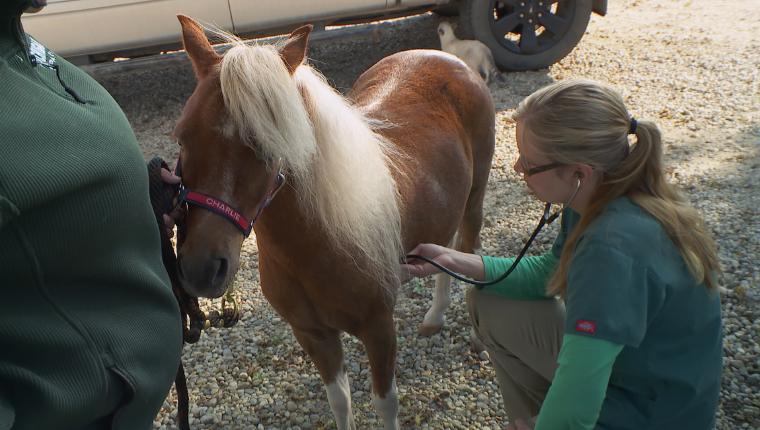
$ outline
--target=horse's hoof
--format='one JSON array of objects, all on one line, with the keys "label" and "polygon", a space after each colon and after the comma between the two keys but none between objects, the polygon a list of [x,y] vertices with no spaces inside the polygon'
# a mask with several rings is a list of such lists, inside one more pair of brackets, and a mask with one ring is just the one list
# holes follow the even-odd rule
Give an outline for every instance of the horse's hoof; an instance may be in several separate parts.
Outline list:
[{"label": "horse's hoof", "polygon": [[422,336],[428,337],[433,335],[441,331],[443,325],[441,324],[433,325],[429,325],[421,324],[418,330],[418,333]]},{"label": "horse's hoof", "polygon": [[479,355],[486,350],[486,348],[482,341],[475,335],[471,332],[470,341],[470,348],[472,352]]}]

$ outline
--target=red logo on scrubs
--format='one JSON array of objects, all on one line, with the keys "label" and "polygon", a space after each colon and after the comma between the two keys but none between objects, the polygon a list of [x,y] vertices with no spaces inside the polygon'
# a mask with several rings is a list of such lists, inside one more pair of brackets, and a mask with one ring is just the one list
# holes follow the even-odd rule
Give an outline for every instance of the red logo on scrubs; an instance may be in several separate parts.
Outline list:
[{"label": "red logo on scrubs", "polygon": [[576,331],[590,334],[594,334],[596,330],[596,326],[595,322],[588,320],[577,320],[575,327]]}]

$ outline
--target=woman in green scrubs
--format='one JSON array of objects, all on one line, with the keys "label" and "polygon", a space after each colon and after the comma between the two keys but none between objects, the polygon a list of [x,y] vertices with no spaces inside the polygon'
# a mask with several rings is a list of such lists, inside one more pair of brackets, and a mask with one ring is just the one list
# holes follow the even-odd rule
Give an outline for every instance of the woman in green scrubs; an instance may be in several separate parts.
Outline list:
[{"label": "woman in green scrubs", "polygon": [[[713,429],[718,401],[722,363],[722,322],[716,278],[720,271],[714,243],[699,214],[667,179],[663,168],[661,134],[653,122],[633,120],[618,93],[594,81],[574,80],[549,85],[526,98],[513,113],[519,157],[514,167],[541,201],[564,204],[561,230],[550,253],[524,258],[505,281],[480,289],[471,288],[467,295],[469,312],[476,333],[491,355],[512,429]],[[433,244],[421,244],[411,251],[477,280],[494,280],[511,265],[514,259],[467,254]],[[417,278],[438,272],[435,267],[417,259],[401,267]]]}]

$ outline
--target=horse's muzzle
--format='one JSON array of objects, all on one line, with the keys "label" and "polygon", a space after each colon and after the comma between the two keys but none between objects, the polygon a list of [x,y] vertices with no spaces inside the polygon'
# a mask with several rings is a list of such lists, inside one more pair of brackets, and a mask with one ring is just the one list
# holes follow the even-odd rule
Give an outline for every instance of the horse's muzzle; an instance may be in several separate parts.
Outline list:
[{"label": "horse's muzzle", "polygon": [[223,257],[214,257],[199,259],[184,256],[181,252],[178,256],[178,274],[183,287],[187,293],[197,297],[216,298],[221,297],[226,291],[230,281],[231,274],[234,273],[230,269],[230,263],[228,259]]}]

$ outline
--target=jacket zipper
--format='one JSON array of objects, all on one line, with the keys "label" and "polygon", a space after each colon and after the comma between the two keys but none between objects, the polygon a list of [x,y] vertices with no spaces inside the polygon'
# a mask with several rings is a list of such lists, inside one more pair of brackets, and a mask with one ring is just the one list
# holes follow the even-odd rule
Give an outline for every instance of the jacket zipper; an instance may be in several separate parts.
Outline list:
[{"label": "jacket zipper", "polygon": [[21,23],[20,15],[13,20],[13,29],[14,35],[21,45],[23,49],[26,58],[34,69],[39,65],[55,71],[57,79],[67,94],[68,94],[77,102],[81,104],[86,104],[86,101],[74,90],[65,83],[61,75],[59,66],[56,64],[51,64],[39,62],[35,56],[31,55],[30,48],[26,34]]}]

